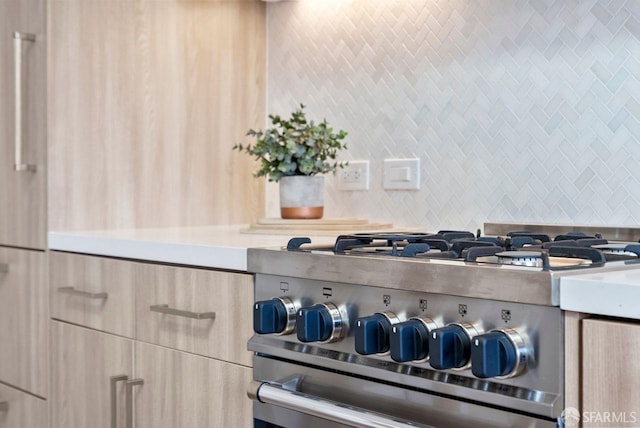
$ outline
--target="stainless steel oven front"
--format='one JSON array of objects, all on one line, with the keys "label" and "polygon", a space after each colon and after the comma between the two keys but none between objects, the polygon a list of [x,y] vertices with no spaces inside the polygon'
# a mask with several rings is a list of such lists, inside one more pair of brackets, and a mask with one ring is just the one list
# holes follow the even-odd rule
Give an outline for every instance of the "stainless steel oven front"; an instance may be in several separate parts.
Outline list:
[{"label": "stainless steel oven front", "polygon": [[361,426],[366,427],[417,426],[529,427],[562,425],[564,402],[564,346],[563,313],[559,306],[560,277],[587,270],[603,273],[613,270],[635,268],[640,260],[639,230],[566,226],[486,224],[485,234],[448,230],[435,233],[368,233],[340,235],[332,246],[314,245],[308,237],[292,238],[285,248],[248,249],[248,270],[255,273],[254,334],[247,346],[254,354],[254,380],[249,389],[258,423],[287,427]]},{"label": "stainless steel oven front", "polygon": [[249,388],[249,396],[254,399],[254,415],[257,426],[306,427],[353,426],[370,427],[421,426],[447,427],[464,426],[487,427],[555,427],[563,408],[562,311],[557,307],[432,293],[262,274],[256,274],[254,334],[247,345],[254,354],[254,381]]}]

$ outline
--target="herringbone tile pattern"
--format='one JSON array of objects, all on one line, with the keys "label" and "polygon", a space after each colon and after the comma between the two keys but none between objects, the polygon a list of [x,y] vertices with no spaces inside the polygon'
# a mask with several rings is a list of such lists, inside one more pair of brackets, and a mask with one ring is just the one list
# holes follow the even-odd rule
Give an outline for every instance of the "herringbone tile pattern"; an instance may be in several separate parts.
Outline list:
[{"label": "herringbone tile pattern", "polygon": [[[335,127],[349,131],[349,150],[344,159],[371,159],[371,190],[367,192],[339,192],[335,178],[328,179],[326,216],[359,216],[428,228],[476,228],[486,220],[619,225],[640,224],[640,0],[304,0],[268,4],[268,111],[286,114],[303,101],[312,117],[326,117]],[[420,191],[386,191],[382,189],[382,160],[391,157],[421,157],[422,186]]]}]

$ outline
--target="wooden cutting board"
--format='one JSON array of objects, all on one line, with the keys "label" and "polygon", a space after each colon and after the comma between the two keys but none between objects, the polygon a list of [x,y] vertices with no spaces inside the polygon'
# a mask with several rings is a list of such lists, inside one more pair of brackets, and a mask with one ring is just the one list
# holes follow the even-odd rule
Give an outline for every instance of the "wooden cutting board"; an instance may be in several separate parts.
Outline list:
[{"label": "wooden cutting board", "polygon": [[270,234],[284,234],[291,235],[294,231],[300,234],[313,235],[334,235],[338,233],[366,231],[375,231],[388,230],[393,228],[393,224],[389,223],[374,222],[370,222],[365,218],[332,218],[312,220],[298,220],[275,218],[261,218],[249,226],[249,228],[241,230],[241,233]]},{"label": "wooden cutting board", "polygon": [[346,218],[306,219],[293,219],[271,218],[261,218],[255,222],[256,225],[265,226],[281,226],[292,225],[294,226],[305,225],[364,225],[369,224],[369,221],[365,218],[348,217]]}]

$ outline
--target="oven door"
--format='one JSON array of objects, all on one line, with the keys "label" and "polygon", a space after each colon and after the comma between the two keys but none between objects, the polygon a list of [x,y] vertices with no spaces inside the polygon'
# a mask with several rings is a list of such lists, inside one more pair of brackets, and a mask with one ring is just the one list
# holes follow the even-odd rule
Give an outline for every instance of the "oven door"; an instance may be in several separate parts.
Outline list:
[{"label": "oven door", "polygon": [[255,427],[320,428],[353,426],[358,427],[469,427],[557,427],[556,421],[545,419],[432,394],[422,390],[410,389],[348,374],[305,366],[261,355],[254,355],[254,381],[249,387],[249,396],[254,399]]}]

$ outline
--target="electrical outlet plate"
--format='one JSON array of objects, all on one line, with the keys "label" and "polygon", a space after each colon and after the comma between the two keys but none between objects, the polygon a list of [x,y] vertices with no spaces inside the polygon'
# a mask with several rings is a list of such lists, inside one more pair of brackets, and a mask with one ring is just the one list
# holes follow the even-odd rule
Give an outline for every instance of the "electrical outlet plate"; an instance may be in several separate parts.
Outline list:
[{"label": "electrical outlet plate", "polygon": [[384,171],[383,188],[391,190],[416,190],[420,189],[420,158],[414,159],[384,159]]},{"label": "electrical outlet plate", "polygon": [[344,191],[365,190],[369,190],[369,160],[362,160],[360,161],[349,161],[347,166],[338,170],[339,184],[339,189]]}]

